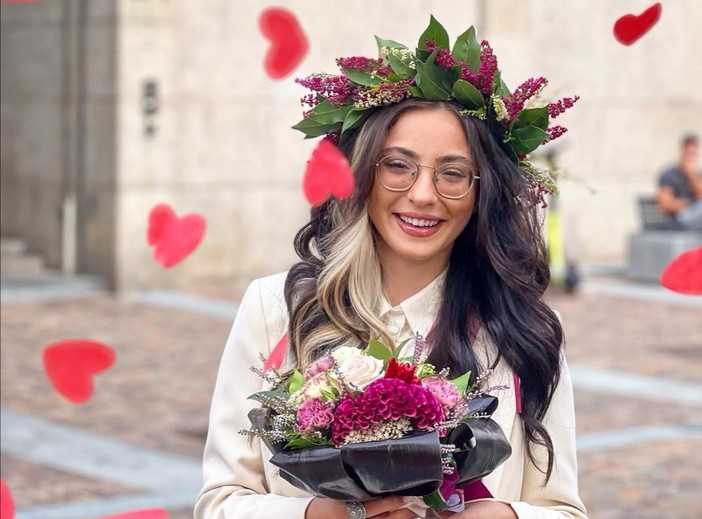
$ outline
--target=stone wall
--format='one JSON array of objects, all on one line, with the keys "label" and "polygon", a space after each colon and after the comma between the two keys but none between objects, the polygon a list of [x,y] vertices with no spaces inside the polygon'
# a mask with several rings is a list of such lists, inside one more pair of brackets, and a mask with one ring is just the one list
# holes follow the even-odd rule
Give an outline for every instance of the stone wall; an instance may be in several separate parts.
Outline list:
[{"label": "stone wall", "polygon": [[2,37],[1,78],[2,141],[1,197],[2,233],[26,238],[30,250],[44,254],[49,263],[58,266],[61,252],[61,235],[60,218],[64,185],[61,149],[65,141],[62,136],[65,121],[61,95],[63,75],[62,51],[63,35],[61,26],[63,10],[59,3],[23,9],[23,5],[7,5],[2,3],[1,32]]},{"label": "stone wall", "polygon": [[[51,268],[100,274],[111,277],[114,254],[115,145],[116,141],[115,110],[115,3],[110,0],[65,0],[25,4],[2,4],[2,167],[2,234],[24,238],[30,251],[41,254]],[[65,218],[72,201],[77,212],[77,219]]]}]

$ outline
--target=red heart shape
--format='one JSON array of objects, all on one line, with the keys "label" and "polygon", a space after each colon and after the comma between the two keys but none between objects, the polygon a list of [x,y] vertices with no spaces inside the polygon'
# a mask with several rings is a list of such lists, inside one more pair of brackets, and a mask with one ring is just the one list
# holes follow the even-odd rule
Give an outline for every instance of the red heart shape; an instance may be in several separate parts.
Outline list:
[{"label": "red heart shape", "polygon": [[259,26],[262,33],[267,39],[271,41],[271,45],[265,57],[264,66],[266,73],[273,79],[280,79],[286,76],[295,69],[307,53],[309,46],[308,40],[301,28],[295,16],[291,11],[278,7],[272,7],[262,11],[259,17]]},{"label": "red heart shape", "polygon": [[49,380],[57,392],[70,401],[77,404],[86,402],[93,394],[93,385],[92,376],[107,369],[114,363],[116,355],[110,347],[102,343],[86,339],[68,339],[53,343],[46,347],[43,352],[43,359],[45,371]]},{"label": "red heart shape", "polygon": [[148,233],[148,244],[155,247],[154,252],[154,259],[165,267],[170,268],[184,259],[198,246],[202,239],[206,228],[206,221],[202,215],[195,213],[188,214],[179,219],[168,204],[159,204],[154,207],[149,214]]},{"label": "red heart shape", "polygon": [[15,507],[13,498],[9,488],[4,481],[0,480],[0,519],[14,519],[15,515]]},{"label": "red heart shape", "polygon": [[690,251],[684,252],[672,261],[666,268],[661,276],[661,285],[668,289],[679,293],[693,295],[702,295],[702,247]]},{"label": "red heart shape", "polygon": [[659,20],[662,10],[661,3],[656,3],[637,16],[630,14],[621,17],[615,22],[614,29],[614,37],[621,43],[625,45],[631,45],[647,32]]},{"label": "red heart shape", "polygon": [[322,204],[330,194],[338,198],[350,197],[354,190],[354,180],[353,173],[347,160],[337,147],[328,140],[324,138],[314,150],[307,164],[303,181],[303,191],[308,201],[314,206]]},{"label": "red heart shape", "polygon": [[168,512],[164,509],[156,508],[151,509],[144,509],[120,514],[107,516],[102,519],[168,519]]}]

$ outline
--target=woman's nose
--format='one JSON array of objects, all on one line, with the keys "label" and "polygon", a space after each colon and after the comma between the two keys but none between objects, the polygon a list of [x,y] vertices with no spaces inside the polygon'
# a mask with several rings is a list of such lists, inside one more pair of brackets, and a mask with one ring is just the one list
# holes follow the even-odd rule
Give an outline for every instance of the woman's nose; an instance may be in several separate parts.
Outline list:
[{"label": "woman's nose", "polygon": [[408,199],[419,205],[425,205],[435,203],[438,197],[438,193],[436,191],[434,180],[434,171],[432,167],[420,166],[418,171],[416,180],[408,192]]}]

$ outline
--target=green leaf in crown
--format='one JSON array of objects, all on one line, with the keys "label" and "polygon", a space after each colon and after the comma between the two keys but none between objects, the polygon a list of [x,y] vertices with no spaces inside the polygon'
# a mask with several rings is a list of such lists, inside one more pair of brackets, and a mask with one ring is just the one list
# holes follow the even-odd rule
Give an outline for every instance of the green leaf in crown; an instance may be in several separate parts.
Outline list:
[{"label": "green leaf in crown", "polygon": [[428,40],[434,43],[438,47],[448,49],[449,47],[449,37],[445,28],[431,14],[430,19],[430,24],[420,37],[417,45],[418,49],[427,50],[426,41]]},{"label": "green leaf in crown", "polygon": [[466,81],[458,79],[453,86],[453,96],[464,106],[469,109],[478,109],[484,106],[485,102],[482,93],[476,89],[473,85]]},{"label": "green leaf in crown", "polygon": [[475,30],[472,25],[470,28],[458,37],[453,47],[452,54],[456,60],[465,62],[468,67],[471,71],[477,71],[480,63],[480,46],[477,40]]}]

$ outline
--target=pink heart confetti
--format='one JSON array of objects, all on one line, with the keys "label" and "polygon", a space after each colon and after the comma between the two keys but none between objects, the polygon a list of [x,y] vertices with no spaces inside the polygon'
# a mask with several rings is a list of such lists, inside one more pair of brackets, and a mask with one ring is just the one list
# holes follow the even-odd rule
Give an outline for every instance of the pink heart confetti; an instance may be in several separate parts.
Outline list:
[{"label": "pink heart confetti", "polygon": [[9,488],[6,483],[2,480],[0,480],[0,519],[14,519],[15,515],[15,507],[13,498]]},{"label": "pink heart confetti", "polygon": [[57,392],[72,403],[79,404],[86,402],[91,398],[94,390],[93,376],[107,369],[113,365],[116,356],[112,348],[102,343],[86,339],[67,339],[50,344],[44,349],[43,354],[44,369],[49,380]]},{"label": "pink heart confetti", "polygon": [[666,268],[662,274],[661,279],[661,285],[668,289],[682,294],[695,295],[702,295],[702,247],[700,247],[683,253],[673,260]]},{"label": "pink heart confetti", "polygon": [[347,160],[337,147],[327,139],[323,139],[314,150],[307,164],[303,182],[303,191],[308,201],[314,206],[321,205],[329,195],[342,199],[351,196],[354,190],[354,180],[353,173]]},{"label": "pink heart confetti", "polygon": [[649,31],[657,22],[661,16],[662,8],[661,3],[656,3],[639,15],[628,14],[619,18],[615,23],[614,28],[614,37],[621,43],[625,45],[631,45]]},{"label": "pink heart confetti", "polygon": [[186,258],[201,243],[206,227],[206,222],[203,216],[197,213],[192,213],[179,218],[168,204],[159,204],[152,209],[149,215],[147,238],[149,245],[154,247],[154,260],[167,268],[174,266]]},{"label": "pink heart confetti", "polygon": [[263,11],[259,17],[259,26],[262,33],[271,43],[265,58],[264,67],[267,74],[273,79],[281,79],[291,73],[300,63],[308,51],[309,47],[308,40],[301,28],[297,19],[291,11],[278,7],[271,7]]}]

